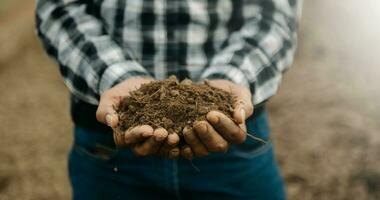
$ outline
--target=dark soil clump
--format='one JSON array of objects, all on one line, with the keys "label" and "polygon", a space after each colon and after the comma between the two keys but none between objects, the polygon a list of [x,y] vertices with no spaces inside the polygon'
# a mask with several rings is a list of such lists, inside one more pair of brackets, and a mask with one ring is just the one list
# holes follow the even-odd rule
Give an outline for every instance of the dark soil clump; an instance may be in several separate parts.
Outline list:
[{"label": "dark soil clump", "polygon": [[140,125],[150,125],[154,128],[163,127],[170,133],[178,133],[181,137],[183,128],[187,126],[192,126],[193,122],[200,120],[205,120],[206,114],[212,110],[218,110],[232,118],[234,98],[231,94],[223,90],[210,86],[206,80],[204,83],[195,83],[187,79],[180,82],[173,75],[167,79],[162,81],[157,81],[142,85],[138,90],[131,92],[130,96],[125,97],[121,102],[117,110],[119,117],[119,130],[124,131],[130,128]]}]

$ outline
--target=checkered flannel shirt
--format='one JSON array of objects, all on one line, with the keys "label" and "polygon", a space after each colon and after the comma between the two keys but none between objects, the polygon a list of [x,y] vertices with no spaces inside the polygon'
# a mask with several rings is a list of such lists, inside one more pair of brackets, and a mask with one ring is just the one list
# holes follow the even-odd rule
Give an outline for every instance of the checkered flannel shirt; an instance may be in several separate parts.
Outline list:
[{"label": "checkered flannel shirt", "polygon": [[151,76],[157,79],[162,79],[174,74],[180,79],[189,78],[196,81],[207,79],[227,79],[237,84],[249,87],[253,95],[253,104],[259,104],[275,94],[282,78],[282,73],[291,65],[295,51],[297,35],[297,20],[300,13],[301,0],[37,0],[36,13],[36,25],[38,34],[48,54],[58,62],[65,83],[74,95],[91,104],[98,104],[100,94],[120,82],[134,76]]}]

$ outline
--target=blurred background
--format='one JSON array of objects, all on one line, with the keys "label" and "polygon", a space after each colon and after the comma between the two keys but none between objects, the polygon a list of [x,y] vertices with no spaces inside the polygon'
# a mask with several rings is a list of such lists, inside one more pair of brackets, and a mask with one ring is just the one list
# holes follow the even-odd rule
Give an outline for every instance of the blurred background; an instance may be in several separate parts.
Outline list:
[{"label": "blurred background", "polygon": [[[340,200],[350,199],[363,200],[380,199],[380,31],[380,0],[348,0],[342,1],[320,0],[316,1],[306,0],[300,30],[299,48],[293,68],[287,72],[278,95],[269,102],[271,125],[278,158],[287,184],[287,189],[290,200],[319,200],[323,199]],[[34,33],[34,1],[8,0],[0,0],[0,196],[0,200],[15,199],[31,200],[58,199],[70,199],[71,193],[67,176],[67,155],[72,139],[69,112],[68,92],[61,80],[56,66],[45,55]]]}]

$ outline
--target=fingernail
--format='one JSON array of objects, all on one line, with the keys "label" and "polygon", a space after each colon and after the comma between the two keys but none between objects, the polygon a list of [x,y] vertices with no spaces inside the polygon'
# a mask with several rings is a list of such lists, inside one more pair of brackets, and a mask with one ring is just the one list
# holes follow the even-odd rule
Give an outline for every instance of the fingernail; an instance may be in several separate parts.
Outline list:
[{"label": "fingernail", "polygon": [[167,138],[163,135],[156,135],[155,138],[156,142],[161,142]]},{"label": "fingernail", "polygon": [[244,109],[240,109],[240,111],[242,118],[242,122],[244,122],[246,118],[246,114]]},{"label": "fingernail", "polygon": [[113,134],[116,146],[119,147],[123,146],[125,143],[124,144],[124,139],[123,135],[116,132]]},{"label": "fingernail", "polygon": [[208,129],[206,124],[204,123],[200,123],[199,127],[201,132],[207,132],[207,128]]},{"label": "fingernail", "polygon": [[112,118],[113,118],[111,114],[107,114],[106,117],[106,121],[107,125],[111,127],[112,125]]},{"label": "fingernail", "polygon": [[173,133],[174,134],[170,134],[168,137],[168,144],[170,145],[174,145],[178,143],[178,139],[180,139]]},{"label": "fingernail", "polygon": [[144,132],[142,133],[143,137],[147,137],[152,136],[152,133],[150,132]]},{"label": "fingernail", "polygon": [[219,123],[219,117],[218,117],[214,115],[209,115],[208,118],[211,122],[211,123],[215,124]]}]

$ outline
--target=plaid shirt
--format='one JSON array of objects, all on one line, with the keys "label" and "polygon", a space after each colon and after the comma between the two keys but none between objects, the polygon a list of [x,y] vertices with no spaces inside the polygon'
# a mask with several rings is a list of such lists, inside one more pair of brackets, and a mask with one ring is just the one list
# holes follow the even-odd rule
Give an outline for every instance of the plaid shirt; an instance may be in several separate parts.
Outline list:
[{"label": "plaid shirt", "polygon": [[173,74],[180,79],[189,78],[196,81],[219,78],[229,80],[237,84],[249,87],[253,95],[253,104],[259,104],[275,94],[282,78],[282,73],[291,65],[296,45],[296,37],[297,21],[301,6],[301,0],[37,0],[36,18],[38,34],[41,39],[48,54],[59,63],[61,73],[67,86],[75,96],[91,104],[98,104],[100,94],[118,83],[133,76],[152,76],[159,80]]}]

